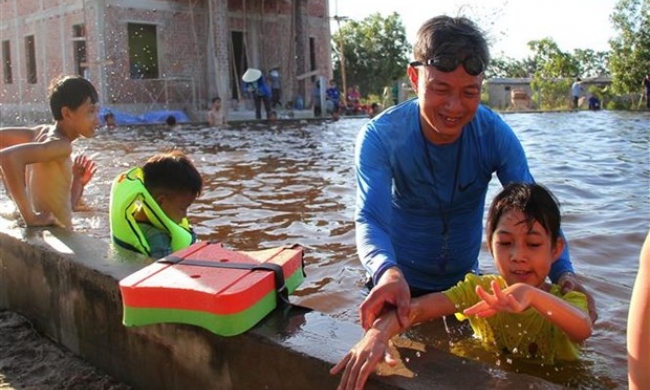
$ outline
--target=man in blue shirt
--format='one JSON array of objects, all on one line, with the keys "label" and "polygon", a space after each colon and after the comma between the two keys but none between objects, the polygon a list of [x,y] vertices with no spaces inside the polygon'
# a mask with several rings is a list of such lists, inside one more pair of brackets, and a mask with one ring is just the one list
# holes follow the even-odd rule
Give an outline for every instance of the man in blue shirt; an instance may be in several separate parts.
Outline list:
[{"label": "man in blue shirt", "polygon": [[[522,146],[510,127],[494,112],[480,104],[483,73],[489,61],[488,47],[482,32],[467,18],[442,16],[429,19],[419,30],[414,50],[415,60],[406,70],[417,97],[388,109],[365,125],[358,134],[355,150],[357,192],[355,217],[357,250],[362,263],[372,278],[372,289],[360,308],[362,326],[367,330],[386,305],[396,305],[401,324],[406,324],[410,297],[447,289],[464,279],[465,274],[478,272],[478,257],[482,240],[482,220],[487,189],[494,172],[503,186],[512,182],[534,182]],[[551,279],[567,290],[585,291],[573,273],[569,253],[567,248],[551,270]],[[592,320],[597,318],[593,297],[588,295]]]}]

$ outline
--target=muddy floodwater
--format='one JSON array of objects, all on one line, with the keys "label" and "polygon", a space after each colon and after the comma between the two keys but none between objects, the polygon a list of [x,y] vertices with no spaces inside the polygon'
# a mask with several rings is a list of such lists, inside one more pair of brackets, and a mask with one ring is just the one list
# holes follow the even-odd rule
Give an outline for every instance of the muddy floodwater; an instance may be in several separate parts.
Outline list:
[{"label": "muddy floodwater", "polygon": [[[286,244],[299,244],[305,248],[307,278],[291,299],[295,303],[315,309],[346,321],[358,322],[357,312],[365,275],[355,253],[353,216],[355,193],[353,150],[356,133],[367,119],[344,119],[337,122],[291,121],[272,125],[249,123],[218,129],[185,126],[173,131],[164,128],[142,127],[99,130],[95,138],[75,142],[75,150],[91,156],[101,168],[85,192],[86,210],[76,214],[74,222],[78,231],[109,241],[108,208],[110,184],[115,176],[130,167],[142,163],[152,154],[176,148],[186,152],[195,162],[205,181],[204,192],[190,210],[190,218],[200,239],[221,241],[230,249],[249,250]],[[532,172],[537,181],[549,187],[561,202],[564,231],[568,239],[574,266],[583,283],[594,294],[600,316],[593,335],[585,344],[582,360],[578,363],[552,367],[518,365],[489,356],[471,347],[472,340],[459,340],[455,332],[432,323],[409,332],[409,336],[439,348],[491,362],[503,368],[537,375],[553,381],[584,389],[627,389],[625,329],[632,284],[637,270],[640,247],[650,227],[650,113],[600,112],[504,114],[504,119],[512,126],[524,145]],[[484,272],[495,272],[491,257],[482,249],[480,261]],[[495,177],[488,193],[488,202],[500,187]],[[2,202],[9,202],[3,191]]]}]

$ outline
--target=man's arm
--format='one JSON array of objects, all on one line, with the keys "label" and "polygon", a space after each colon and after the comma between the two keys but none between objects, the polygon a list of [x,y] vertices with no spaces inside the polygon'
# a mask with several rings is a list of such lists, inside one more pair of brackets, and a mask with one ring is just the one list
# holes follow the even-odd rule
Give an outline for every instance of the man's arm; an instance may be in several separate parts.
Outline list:
[{"label": "man's arm", "polygon": [[356,225],[356,240],[357,250],[361,263],[373,279],[374,287],[360,307],[361,324],[364,329],[368,329],[379,315],[388,307],[397,307],[397,312],[400,323],[404,326],[409,313],[410,292],[409,287],[402,273],[398,268],[389,232],[389,228],[391,216],[392,174],[387,151],[384,148],[373,129],[366,125],[357,137],[355,151],[355,170],[357,182],[356,209],[355,219]]},{"label": "man's arm", "polygon": [[397,265],[389,233],[391,213],[392,175],[387,153],[383,148],[375,133],[366,126],[358,135],[355,148],[355,172],[357,185],[356,196],[355,225],[357,251],[362,264],[372,277],[375,284],[379,281],[380,276],[388,269]]}]

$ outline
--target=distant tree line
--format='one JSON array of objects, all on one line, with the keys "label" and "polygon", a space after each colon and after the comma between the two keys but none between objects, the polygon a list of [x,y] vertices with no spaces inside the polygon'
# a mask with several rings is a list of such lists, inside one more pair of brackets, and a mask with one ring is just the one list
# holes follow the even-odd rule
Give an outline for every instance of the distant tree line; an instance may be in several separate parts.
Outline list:
[{"label": "distant tree line", "polygon": [[[577,49],[572,52],[562,51],[550,37],[532,41],[527,44],[534,55],[520,60],[506,57],[493,58],[486,72],[486,78],[501,77],[508,78],[531,77],[536,88],[550,88],[547,80],[598,77],[612,77],[612,86],[608,93],[621,95],[641,93],[641,80],[650,70],[650,0],[619,0],[610,16],[616,35],[610,41],[610,50],[599,52],[589,49]],[[395,80],[406,77],[405,69],[412,55],[411,47],[406,38],[405,28],[398,13],[394,13],[384,18],[379,14],[374,14],[360,21],[345,22],[332,38],[334,76],[341,86],[341,47],[343,49],[347,86],[358,84],[363,95],[379,95]]]}]

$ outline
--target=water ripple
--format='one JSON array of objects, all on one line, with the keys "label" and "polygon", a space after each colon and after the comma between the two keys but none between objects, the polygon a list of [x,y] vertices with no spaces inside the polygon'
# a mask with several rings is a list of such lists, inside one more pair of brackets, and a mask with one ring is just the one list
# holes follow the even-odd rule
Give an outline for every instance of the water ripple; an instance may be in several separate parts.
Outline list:
[{"label": "water ripple", "polygon": [[[353,175],[353,150],[356,133],[366,119],[347,119],[336,122],[302,122],[280,123],[271,127],[264,124],[246,124],[222,130],[206,128],[185,128],[175,131],[145,127],[101,131],[94,139],[77,141],[74,149],[92,155],[101,168],[84,193],[88,211],[76,214],[74,223],[85,232],[108,241],[108,201],[112,179],[128,167],[141,164],[154,153],[175,149],[183,150],[193,158],[205,181],[205,191],[189,211],[199,237],[221,241],[229,248],[247,250],[296,242],[306,248],[307,278],[293,298],[298,303],[349,321],[357,321],[357,308],[363,297],[360,292],[365,276],[355,254],[353,214],[355,183]],[[537,180],[552,189],[562,204],[564,230],[569,239],[574,265],[583,281],[596,298],[601,316],[593,337],[587,342],[584,364],[578,369],[587,372],[580,388],[599,388],[588,376],[598,372],[606,388],[626,387],[625,320],[631,285],[637,269],[639,249],[650,224],[650,134],[648,113],[595,112],[530,114],[505,114],[504,118],[518,134],[529,158],[530,167]],[[483,249],[479,260],[487,272],[494,272],[492,261]],[[487,194],[490,198],[499,190],[499,184],[493,181]]]}]

